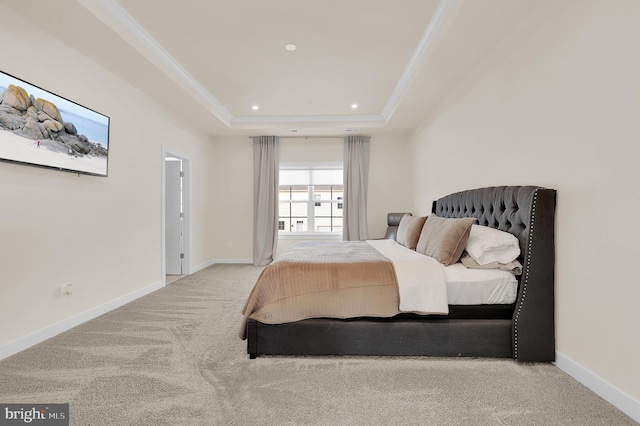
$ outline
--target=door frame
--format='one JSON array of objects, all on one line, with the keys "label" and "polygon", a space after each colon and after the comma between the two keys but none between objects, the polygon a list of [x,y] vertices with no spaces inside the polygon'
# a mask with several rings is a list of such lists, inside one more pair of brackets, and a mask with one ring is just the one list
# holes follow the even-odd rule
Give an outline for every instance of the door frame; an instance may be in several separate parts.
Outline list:
[{"label": "door frame", "polygon": [[191,273],[191,158],[188,156],[174,149],[163,146],[161,159],[162,165],[161,192],[162,190],[161,215],[161,277],[163,285],[166,285],[166,233],[165,229],[166,223],[166,165],[165,160],[167,156],[178,158],[182,160],[182,168],[184,175],[182,183],[183,209],[183,248],[184,256],[182,266],[182,271],[185,276]]}]

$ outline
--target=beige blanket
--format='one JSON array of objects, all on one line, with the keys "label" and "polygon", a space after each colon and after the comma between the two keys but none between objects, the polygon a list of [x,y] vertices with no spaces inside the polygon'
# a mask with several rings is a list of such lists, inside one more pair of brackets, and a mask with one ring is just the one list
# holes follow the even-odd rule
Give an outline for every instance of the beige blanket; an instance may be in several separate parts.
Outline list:
[{"label": "beige blanket", "polygon": [[469,254],[465,252],[460,259],[462,264],[466,267],[472,269],[498,269],[511,272],[515,275],[522,275],[522,266],[518,260],[503,264],[504,263],[493,262],[483,265],[478,264]]},{"label": "beige blanket", "polygon": [[345,318],[366,316],[379,317],[390,317],[398,314],[399,301],[397,281],[393,264],[384,256],[366,242],[298,242],[276,261],[264,269],[257,281],[243,309],[244,318],[240,332],[240,338],[246,339],[246,321],[250,317],[267,324],[276,324],[320,317]]}]

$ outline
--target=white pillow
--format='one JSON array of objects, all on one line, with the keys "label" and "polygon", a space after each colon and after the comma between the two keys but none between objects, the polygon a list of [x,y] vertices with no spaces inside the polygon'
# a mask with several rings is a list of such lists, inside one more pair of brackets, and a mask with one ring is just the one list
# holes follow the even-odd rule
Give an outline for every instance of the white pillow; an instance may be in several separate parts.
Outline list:
[{"label": "white pillow", "polygon": [[472,225],[469,238],[466,244],[465,249],[474,260],[480,265],[485,265],[494,262],[505,264],[516,260],[520,253],[520,247],[518,239],[512,234],[485,226],[477,225]]}]

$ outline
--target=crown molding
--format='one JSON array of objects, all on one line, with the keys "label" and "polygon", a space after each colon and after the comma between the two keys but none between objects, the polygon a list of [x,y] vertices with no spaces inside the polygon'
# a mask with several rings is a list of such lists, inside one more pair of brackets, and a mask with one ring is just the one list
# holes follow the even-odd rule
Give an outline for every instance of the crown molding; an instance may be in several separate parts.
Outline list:
[{"label": "crown molding", "polygon": [[229,127],[234,115],[219,101],[194,77],[150,34],[115,0],[78,0],[78,2],[93,14],[101,21],[169,77],[222,122]]},{"label": "crown molding", "polygon": [[279,122],[277,123],[288,122],[296,123],[303,122],[337,122],[342,123],[355,121],[360,122],[378,122],[386,120],[382,115],[351,115],[327,116],[311,115],[309,116],[279,116],[235,117],[232,121],[233,124],[238,123],[247,123],[256,122],[260,123],[269,122]]},{"label": "crown molding", "polygon": [[456,0],[440,0],[437,7],[418,44],[394,89],[383,110],[382,114],[385,118],[385,122],[389,120],[399,104],[401,99],[417,71],[423,60],[428,49],[432,44],[442,24],[445,20],[455,1]]}]

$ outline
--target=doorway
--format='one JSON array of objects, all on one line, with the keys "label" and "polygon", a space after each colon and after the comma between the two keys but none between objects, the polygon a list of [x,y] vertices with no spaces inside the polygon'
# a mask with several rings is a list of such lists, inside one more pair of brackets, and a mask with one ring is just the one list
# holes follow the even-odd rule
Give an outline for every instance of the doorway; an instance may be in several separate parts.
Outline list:
[{"label": "doorway", "polygon": [[189,159],[181,155],[170,152],[163,152],[163,169],[162,247],[162,275],[166,284],[176,281],[189,273],[189,262],[190,246],[189,231],[190,227],[189,196]]}]

